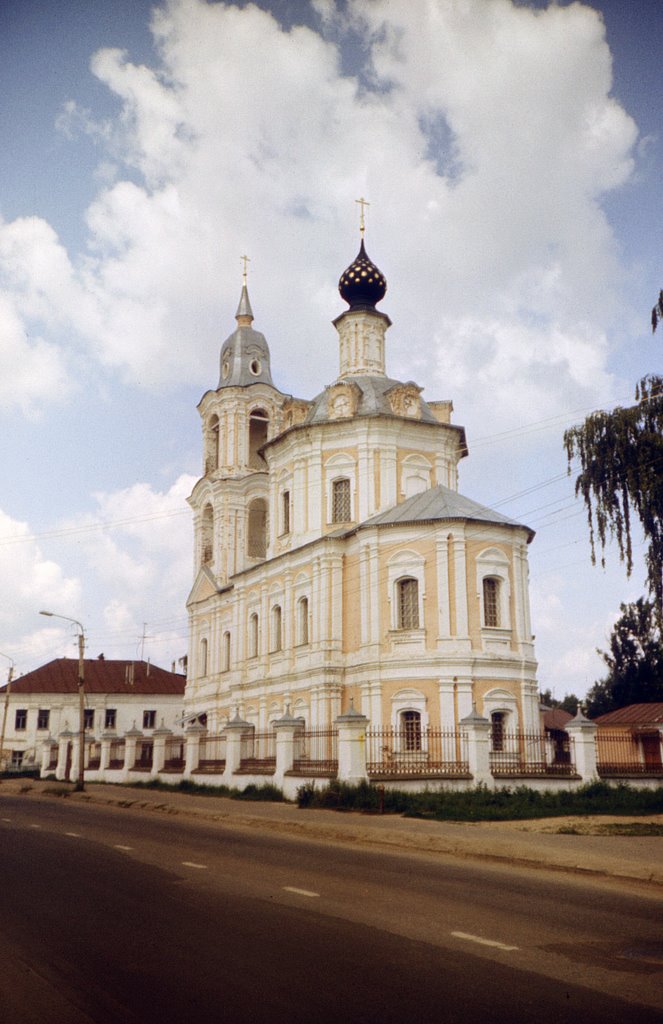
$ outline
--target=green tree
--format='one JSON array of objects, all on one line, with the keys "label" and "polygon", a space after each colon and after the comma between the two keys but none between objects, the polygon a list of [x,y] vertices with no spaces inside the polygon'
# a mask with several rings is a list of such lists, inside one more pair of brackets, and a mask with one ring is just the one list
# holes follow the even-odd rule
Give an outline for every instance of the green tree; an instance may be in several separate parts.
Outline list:
[{"label": "green tree", "polygon": [[608,668],[608,676],[594,684],[587,694],[587,711],[591,717],[634,703],[663,701],[663,633],[652,602],[640,597],[636,602],[620,605],[621,615],[615,624],[609,641],[609,652],[599,651]]},{"label": "green tree", "polygon": [[[627,408],[617,407],[612,412],[598,411],[590,415],[583,424],[565,431],[564,439],[570,474],[572,461],[577,456],[581,467],[575,486],[576,495],[582,495],[588,514],[592,559],[595,563],[597,540],[601,550],[601,564],[605,566],[605,549],[608,538],[616,539],[620,557],[629,576],[633,567],[633,528],[638,519],[645,538],[646,583],[659,624],[663,623],[663,376],[650,375],[641,380],[636,390],[636,404]],[[658,305],[663,303],[663,292]]]},{"label": "green tree", "polygon": [[573,694],[566,694],[561,700],[554,697],[550,688],[540,692],[540,698],[542,704],[552,708],[559,708],[568,712],[574,716],[576,713],[581,700]]},{"label": "green tree", "polygon": [[661,290],[656,304],[652,310],[651,322],[652,324],[652,332],[655,332],[659,322],[663,319],[663,290]]}]

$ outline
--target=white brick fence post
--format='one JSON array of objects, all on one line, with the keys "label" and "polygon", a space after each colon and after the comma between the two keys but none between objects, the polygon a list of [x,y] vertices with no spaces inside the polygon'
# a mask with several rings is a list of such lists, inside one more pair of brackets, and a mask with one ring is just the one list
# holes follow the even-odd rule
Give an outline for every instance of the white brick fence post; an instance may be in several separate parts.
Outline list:
[{"label": "white brick fence post", "polygon": [[369,719],[358,711],[351,705],[349,711],[337,717],[336,722],[338,729],[338,780],[354,784],[367,781],[366,729]]},{"label": "white brick fence post", "polygon": [[474,781],[475,785],[483,784],[492,787],[493,777],[490,768],[490,745],[491,725],[490,721],[482,716],[473,708],[472,712],[460,721],[459,727],[467,736],[469,769]]},{"label": "white brick fence post", "polygon": [[598,780],[597,765],[596,734],[597,730],[596,724],[587,719],[579,709],[575,717],[565,725],[565,730],[573,742],[576,770],[584,783]]}]

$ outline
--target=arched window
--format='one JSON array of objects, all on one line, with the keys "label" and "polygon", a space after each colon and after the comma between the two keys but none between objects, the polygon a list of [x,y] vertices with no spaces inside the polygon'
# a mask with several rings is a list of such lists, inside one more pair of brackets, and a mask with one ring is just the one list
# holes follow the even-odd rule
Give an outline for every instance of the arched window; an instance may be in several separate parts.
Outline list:
[{"label": "arched window", "polygon": [[225,631],[223,634],[222,643],[222,671],[227,673],[230,669],[231,657],[231,636],[229,631]]},{"label": "arched window", "polygon": [[500,626],[500,581],[494,577],[485,577],[483,580],[483,596],[484,626],[496,628]]},{"label": "arched window", "polygon": [[199,675],[205,677],[208,673],[208,642],[206,638],[201,638],[199,646]]},{"label": "arched window", "polygon": [[351,487],[349,478],[342,477],[335,479],[332,483],[332,508],[331,523],[344,523],[352,521],[351,497]]},{"label": "arched window", "polygon": [[264,499],[258,498],[250,502],[248,513],[248,528],[247,553],[250,558],[266,558],[267,532],[267,504]]},{"label": "arched window", "polygon": [[201,539],[202,543],[201,552],[201,565],[212,565],[214,558],[214,515],[212,505],[208,503],[204,507],[202,511],[202,526]]},{"label": "arched window", "polygon": [[299,599],[297,606],[297,641],[299,645],[305,645],[309,643],[309,602],[307,597],[303,597]]},{"label": "arched window", "polygon": [[282,650],[282,613],[281,606],[277,604],[272,607],[271,616],[271,652],[278,652]]},{"label": "arched window", "polygon": [[418,711],[410,710],[402,712],[400,718],[403,737],[403,749],[407,751],[421,751],[421,716]]},{"label": "arched window", "polygon": [[266,443],[268,436],[268,429],[269,419],[267,413],[264,409],[255,409],[250,413],[249,420],[249,467],[258,470],[266,470],[266,462],[264,458],[258,450]]},{"label": "arched window", "polygon": [[419,629],[419,606],[418,581],[411,577],[405,577],[398,580],[396,584],[397,604],[397,621],[399,629]]},{"label": "arched window", "polygon": [[506,713],[501,711],[495,711],[491,713],[491,746],[493,751],[499,752],[504,750],[504,738],[506,718]]},{"label": "arched window", "polygon": [[259,621],[258,614],[254,612],[250,616],[249,620],[248,641],[248,658],[257,658],[259,651]]}]

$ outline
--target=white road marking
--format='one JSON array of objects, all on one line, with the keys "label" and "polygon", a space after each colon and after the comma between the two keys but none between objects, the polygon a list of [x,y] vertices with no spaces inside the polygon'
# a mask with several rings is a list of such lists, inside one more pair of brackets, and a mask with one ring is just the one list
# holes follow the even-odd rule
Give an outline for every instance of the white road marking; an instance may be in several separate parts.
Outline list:
[{"label": "white road marking", "polygon": [[2,818],[1,820],[4,822],[11,823],[12,819],[8,818]]},{"label": "white road marking", "polygon": [[283,889],[288,892],[308,897],[318,897],[321,895],[319,893],[295,887],[288,886],[284,886]]},{"label": "white road marking", "polygon": [[196,869],[207,869],[207,865],[198,863],[185,861],[180,863],[184,866],[190,867]]},{"label": "white road marking", "polygon": [[125,851],[129,851],[133,849],[131,846],[124,845],[118,844],[114,844],[114,848]]},{"label": "white road marking", "polygon": [[79,833],[71,832],[66,832],[65,834],[66,836],[75,837],[80,837],[80,835]]},{"label": "white road marking", "polygon": [[474,942],[478,944],[507,951],[515,951],[519,949],[519,947],[502,943],[497,941],[491,940],[478,936],[458,931],[452,931],[451,935],[458,938]]},{"label": "white road marking", "polygon": [[39,829],[42,827],[38,824],[31,823],[29,827],[33,829]]}]

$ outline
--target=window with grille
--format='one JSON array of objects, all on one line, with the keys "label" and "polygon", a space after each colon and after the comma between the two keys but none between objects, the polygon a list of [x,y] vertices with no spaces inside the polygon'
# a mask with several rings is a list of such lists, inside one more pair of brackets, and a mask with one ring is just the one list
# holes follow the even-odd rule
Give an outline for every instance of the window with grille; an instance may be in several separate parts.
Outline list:
[{"label": "window with grille", "polygon": [[271,648],[272,652],[279,652],[282,648],[282,613],[280,605],[275,605],[272,609],[272,627]]},{"label": "window with grille", "polygon": [[308,644],[309,640],[309,605],[308,598],[304,597],[298,601],[298,644],[303,645]]},{"label": "window with grille", "polygon": [[499,601],[499,580],[492,577],[488,577],[483,580],[484,625],[487,627],[500,627]]},{"label": "window with grille", "polygon": [[505,713],[497,711],[491,713],[491,745],[493,751],[499,752],[504,750]]},{"label": "window with grille", "polygon": [[332,482],[332,516],[331,518],[333,523],[343,523],[352,521],[351,498],[351,493],[350,480],[347,478],[340,478]]},{"label": "window with grille", "polygon": [[410,710],[401,713],[401,724],[403,735],[403,744],[406,751],[421,751],[421,717],[419,712]]},{"label": "window with grille", "polygon": [[418,582],[415,578],[402,578],[397,583],[398,615],[398,629],[415,629],[419,628]]}]

